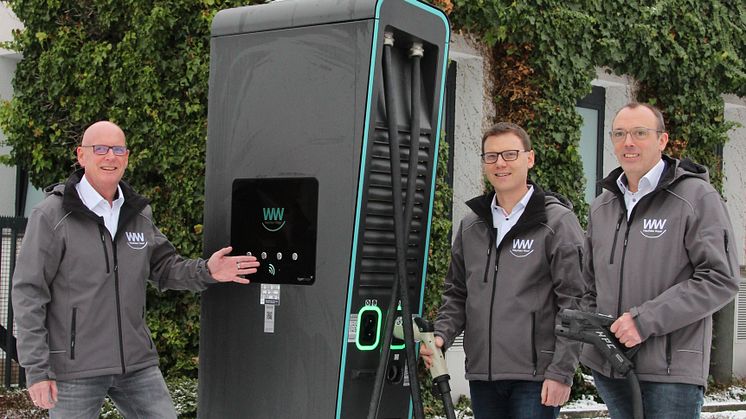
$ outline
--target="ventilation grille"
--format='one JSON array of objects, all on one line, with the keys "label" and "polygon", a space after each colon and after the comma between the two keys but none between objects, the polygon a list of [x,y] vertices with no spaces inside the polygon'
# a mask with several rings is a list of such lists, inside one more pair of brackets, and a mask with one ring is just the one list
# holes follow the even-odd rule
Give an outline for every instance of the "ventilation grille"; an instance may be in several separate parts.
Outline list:
[{"label": "ventilation grille", "polygon": [[462,349],[463,347],[463,337],[464,339],[463,332],[462,333],[458,335],[451,346],[451,348],[458,349]]},{"label": "ventilation grille", "polygon": [[746,281],[741,281],[739,285],[739,289],[737,297],[737,315],[736,338],[739,341],[746,341]]},{"label": "ventilation grille", "polygon": [[[369,158],[366,172],[364,201],[362,245],[359,281],[361,287],[391,287],[397,268],[391,178],[391,158],[389,148],[388,131],[383,127],[378,126],[374,132],[373,139],[368,151]],[[406,266],[409,284],[419,283],[424,255],[427,221],[427,201],[429,197],[428,186],[430,182],[431,171],[429,165],[431,160],[432,146],[428,133],[424,132],[419,141],[418,160],[416,171],[416,185],[411,223],[408,230]],[[409,169],[409,150],[410,138],[408,133],[400,132],[400,164],[402,176],[401,184],[402,204],[406,204],[407,176]]]}]

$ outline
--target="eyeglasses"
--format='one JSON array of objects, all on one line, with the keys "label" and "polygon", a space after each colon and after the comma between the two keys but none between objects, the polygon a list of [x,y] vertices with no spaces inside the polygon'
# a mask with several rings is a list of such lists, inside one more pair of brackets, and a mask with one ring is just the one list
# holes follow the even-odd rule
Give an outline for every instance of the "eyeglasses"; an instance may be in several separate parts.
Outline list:
[{"label": "eyeglasses", "polygon": [[126,146],[118,146],[96,145],[82,145],[79,147],[92,147],[94,154],[99,155],[104,155],[108,154],[109,150],[111,149],[114,155],[119,156],[124,156],[127,152]]},{"label": "eyeglasses", "polygon": [[643,127],[635,127],[630,130],[618,129],[610,131],[610,137],[613,142],[620,142],[625,140],[628,134],[630,134],[634,140],[643,140],[647,139],[651,131],[658,133],[664,132],[659,130]]},{"label": "eyeglasses", "polygon": [[514,161],[518,159],[519,153],[524,152],[528,152],[532,150],[505,150],[501,152],[490,152],[482,153],[481,156],[482,161],[487,164],[491,164],[497,162],[498,159],[501,155],[504,161]]}]

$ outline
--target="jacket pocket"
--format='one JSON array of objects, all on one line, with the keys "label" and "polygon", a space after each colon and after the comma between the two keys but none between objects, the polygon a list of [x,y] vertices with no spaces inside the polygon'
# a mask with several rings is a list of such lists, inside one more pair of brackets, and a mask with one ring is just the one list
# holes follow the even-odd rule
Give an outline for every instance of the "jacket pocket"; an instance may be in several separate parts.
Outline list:
[{"label": "jacket pocket", "polygon": [[532,374],[534,377],[537,373],[537,366],[538,360],[536,336],[536,312],[531,312],[531,340],[532,362],[532,367],[533,369]]},{"label": "jacket pocket", "polygon": [[[110,273],[110,265],[109,258],[106,241],[103,229],[101,225],[99,225],[99,231],[105,260],[106,268],[106,273]],[[113,242],[112,240],[112,244],[113,246]]]},{"label": "jacket pocket", "polygon": [[730,262],[729,241],[728,232],[726,229],[724,232],[724,247],[726,258],[726,263],[728,266],[730,276],[734,276],[733,268],[732,264]]},{"label": "jacket pocket", "polygon": [[149,348],[153,350],[153,341],[148,329],[145,317],[145,313],[146,311],[145,307],[143,307],[142,312],[142,322],[143,326],[142,327],[146,337],[147,337],[149,344]]},{"label": "jacket pocket", "polygon": [[73,307],[71,317],[70,340],[70,359],[73,360],[75,359],[75,355],[76,333],[76,327],[77,307]]},{"label": "jacket pocket", "polygon": [[671,374],[672,352],[671,339],[671,335],[669,334],[665,336],[665,346],[666,366],[666,370],[667,376]]}]

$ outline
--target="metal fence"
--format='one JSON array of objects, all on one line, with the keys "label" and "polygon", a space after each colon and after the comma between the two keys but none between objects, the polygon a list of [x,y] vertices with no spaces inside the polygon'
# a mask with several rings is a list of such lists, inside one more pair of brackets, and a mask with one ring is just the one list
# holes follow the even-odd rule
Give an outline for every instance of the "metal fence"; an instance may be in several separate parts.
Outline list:
[{"label": "metal fence", "polygon": [[3,382],[4,386],[9,387],[16,385],[25,386],[25,375],[18,363],[14,333],[14,324],[10,293],[12,281],[12,276],[15,266],[16,257],[22,240],[26,225],[27,219],[20,217],[0,217],[0,342],[0,378]]}]

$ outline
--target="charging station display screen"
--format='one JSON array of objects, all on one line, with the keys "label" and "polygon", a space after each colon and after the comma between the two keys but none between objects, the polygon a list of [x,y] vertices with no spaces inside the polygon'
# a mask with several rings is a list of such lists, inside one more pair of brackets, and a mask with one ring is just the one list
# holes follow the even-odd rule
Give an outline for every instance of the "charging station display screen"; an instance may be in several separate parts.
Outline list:
[{"label": "charging station display screen", "polygon": [[314,178],[255,178],[253,179],[235,179],[232,186],[231,241],[234,255],[249,254],[256,256],[261,264],[259,271],[248,278],[253,282],[283,284],[312,285],[315,279],[318,197],[318,181]]}]

